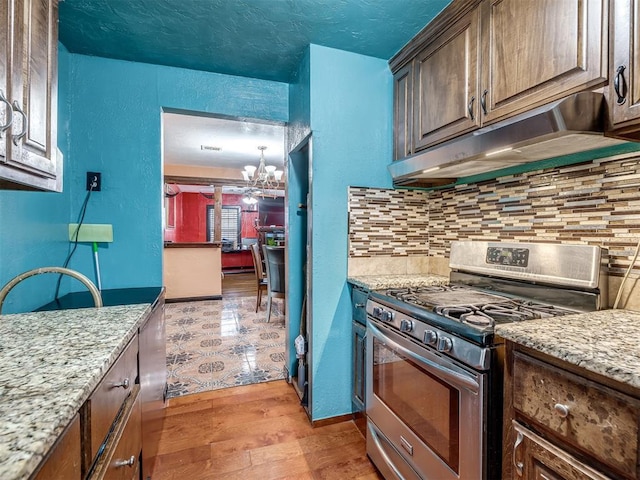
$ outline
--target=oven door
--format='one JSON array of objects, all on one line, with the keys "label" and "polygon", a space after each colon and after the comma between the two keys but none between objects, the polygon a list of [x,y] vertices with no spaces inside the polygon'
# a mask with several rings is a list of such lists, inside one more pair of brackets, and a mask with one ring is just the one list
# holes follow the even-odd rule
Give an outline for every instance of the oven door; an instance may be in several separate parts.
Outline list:
[{"label": "oven door", "polygon": [[[413,479],[411,472],[417,472],[416,478],[444,480],[453,479],[476,479],[487,478],[482,456],[487,437],[485,432],[487,375],[465,367],[452,359],[431,351],[373,319],[367,318],[367,413],[370,424],[367,433],[367,453],[387,478]],[[401,464],[402,458],[411,468]]]}]

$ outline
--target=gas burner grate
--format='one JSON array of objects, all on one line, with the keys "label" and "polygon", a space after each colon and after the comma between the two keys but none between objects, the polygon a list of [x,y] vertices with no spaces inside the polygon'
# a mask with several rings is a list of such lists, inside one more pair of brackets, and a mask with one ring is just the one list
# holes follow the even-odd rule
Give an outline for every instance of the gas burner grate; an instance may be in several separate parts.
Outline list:
[{"label": "gas burner grate", "polygon": [[432,306],[433,303],[429,296],[439,293],[469,290],[467,287],[455,285],[436,285],[432,286],[410,287],[403,288],[391,289],[385,290],[385,295],[395,298],[401,301],[421,306]]},{"label": "gas burner grate", "polygon": [[560,316],[565,315],[571,312],[559,308],[552,305],[542,304],[530,301],[511,300],[499,303],[494,303],[483,305],[465,305],[435,306],[434,313],[456,321],[478,327],[493,327],[497,323],[505,323]]}]

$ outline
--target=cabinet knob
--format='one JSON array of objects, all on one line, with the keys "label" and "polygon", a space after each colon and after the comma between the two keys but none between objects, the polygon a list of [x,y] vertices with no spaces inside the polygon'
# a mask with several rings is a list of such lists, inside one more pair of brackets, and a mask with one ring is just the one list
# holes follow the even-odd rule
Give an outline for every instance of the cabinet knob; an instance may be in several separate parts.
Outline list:
[{"label": "cabinet knob", "polygon": [[4,94],[4,93],[0,88],[0,102],[4,103],[6,106],[5,110],[6,114],[6,121],[4,125],[0,125],[0,138],[2,137],[2,133],[11,127],[13,120],[13,110],[11,104],[7,99]]},{"label": "cabinet knob", "polygon": [[121,382],[113,384],[113,386],[114,388],[121,387],[126,390],[127,389],[128,389],[130,385],[130,381],[129,378],[124,378]]},{"label": "cabinet knob", "polygon": [[127,466],[131,467],[135,464],[136,458],[135,460],[135,456],[132,455],[128,460],[116,460],[113,465],[117,468]]},{"label": "cabinet knob", "polygon": [[569,407],[566,405],[558,403],[557,402],[554,406],[554,410],[557,412],[560,417],[564,418],[568,417],[569,413]]}]

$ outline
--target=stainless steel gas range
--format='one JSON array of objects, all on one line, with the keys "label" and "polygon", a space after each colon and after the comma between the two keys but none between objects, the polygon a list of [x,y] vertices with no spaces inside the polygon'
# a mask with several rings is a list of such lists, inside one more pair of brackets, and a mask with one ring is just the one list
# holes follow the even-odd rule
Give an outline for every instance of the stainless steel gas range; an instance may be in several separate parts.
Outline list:
[{"label": "stainless steel gas range", "polygon": [[494,335],[495,324],[555,317],[562,322],[562,316],[578,312],[597,310],[606,306],[606,276],[601,274],[605,251],[597,247],[582,245],[536,244],[485,242],[455,242],[451,244],[450,265],[452,271],[448,285],[430,287],[393,289],[370,292],[367,304],[367,452],[386,479],[452,479],[471,480],[500,478],[501,448],[503,347]]}]

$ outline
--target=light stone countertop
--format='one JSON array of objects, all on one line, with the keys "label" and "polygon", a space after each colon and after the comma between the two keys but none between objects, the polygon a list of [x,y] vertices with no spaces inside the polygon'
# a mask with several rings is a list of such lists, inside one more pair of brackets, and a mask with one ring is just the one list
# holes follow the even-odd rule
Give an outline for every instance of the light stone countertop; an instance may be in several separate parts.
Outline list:
[{"label": "light stone countertop", "polygon": [[32,474],[76,413],[89,396],[150,312],[150,304],[134,305],[0,315],[0,478],[4,480],[26,479]]},{"label": "light stone countertop", "polygon": [[368,290],[379,290],[393,288],[402,288],[441,285],[448,284],[449,278],[445,276],[424,274],[393,274],[391,275],[382,274],[378,275],[349,276],[347,280],[350,283]]},{"label": "light stone countertop", "polygon": [[531,321],[514,323],[496,326],[495,333],[506,339],[612,379],[640,389],[640,312],[625,310],[603,310],[595,312]]}]

